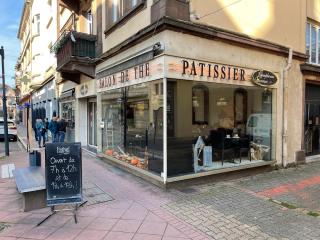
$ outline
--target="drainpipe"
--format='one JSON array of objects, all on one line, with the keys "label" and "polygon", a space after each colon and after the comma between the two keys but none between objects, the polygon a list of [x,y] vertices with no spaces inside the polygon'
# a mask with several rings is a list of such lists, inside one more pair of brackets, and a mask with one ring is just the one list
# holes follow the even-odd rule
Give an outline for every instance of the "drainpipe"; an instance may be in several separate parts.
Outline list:
[{"label": "drainpipe", "polygon": [[287,87],[288,89],[286,82],[287,74],[292,65],[292,59],[293,51],[292,47],[289,47],[288,57],[287,64],[285,67],[282,72],[282,155],[281,153],[282,166],[285,168],[287,165],[287,106],[288,98]]}]

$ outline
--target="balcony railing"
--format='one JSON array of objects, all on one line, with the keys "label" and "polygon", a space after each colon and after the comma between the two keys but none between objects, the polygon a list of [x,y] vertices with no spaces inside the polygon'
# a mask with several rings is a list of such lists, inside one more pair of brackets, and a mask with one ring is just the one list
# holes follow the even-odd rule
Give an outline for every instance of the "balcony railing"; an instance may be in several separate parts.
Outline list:
[{"label": "balcony railing", "polygon": [[94,35],[87,34],[74,31],[65,31],[60,37],[51,50],[56,54],[57,60],[57,71],[63,71],[63,68],[71,62],[77,62],[88,63],[95,59],[95,50],[96,36]]},{"label": "balcony railing", "polygon": [[57,71],[61,72],[62,81],[66,79],[70,80],[76,83],[80,83],[80,75],[83,74],[91,78],[95,78],[95,69],[96,45],[97,37],[94,35],[72,31],[64,31],[60,36],[56,43],[52,47],[51,51],[55,53],[57,58]]}]

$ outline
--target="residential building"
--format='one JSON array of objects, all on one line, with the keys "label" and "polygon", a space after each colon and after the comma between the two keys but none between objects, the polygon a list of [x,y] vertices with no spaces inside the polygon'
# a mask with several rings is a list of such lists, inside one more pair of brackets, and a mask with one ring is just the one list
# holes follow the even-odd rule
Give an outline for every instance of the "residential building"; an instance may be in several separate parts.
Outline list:
[{"label": "residential building", "polygon": [[[55,70],[56,61],[54,56],[50,51],[52,45],[56,38],[56,19],[57,1],[26,0],[25,2],[18,33],[18,37],[21,43],[21,51],[19,60],[17,65],[18,77],[16,84],[20,88],[21,96],[20,102],[21,108],[29,109],[30,126],[34,127],[36,118],[43,119],[47,118],[50,119],[53,115],[57,115],[58,107],[56,85],[57,72]],[[22,122],[26,123],[28,115],[24,114]]]},{"label": "residential building", "polygon": [[101,2],[102,17],[95,20],[101,23],[103,32],[102,37],[102,54],[99,58],[96,69],[98,122],[98,150],[105,157],[139,174],[144,174],[155,181],[166,183],[224,172],[275,165],[288,166],[304,160],[304,128],[303,124],[304,100],[304,82],[300,66],[306,62],[307,56],[305,38],[307,19],[311,18],[310,12],[316,5],[316,1],[297,0],[243,1],[219,0],[212,1],[196,0],[185,1],[181,0],[137,1],[114,0]]},{"label": "residential building", "polygon": [[58,20],[59,37],[53,47],[57,58],[57,69],[60,73],[61,77],[58,83],[60,102],[60,116],[66,119],[68,123],[67,134],[67,141],[80,141],[84,147],[93,152],[96,152],[97,141],[96,134],[97,129],[96,106],[96,100],[95,81],[92,80],[95,78],[96,44],[97,38],[93,31],[92,12],[92,7],[95,1],[67,1],[61,0],[59,3],[59,10],[60,16]]},{"label": "residential building", "polygon": [[250,0],[96,0],[92,1],[60,0],[57,5],[57,41],[53,46],[57,59],[57,71],[61,74],[57,81],[57,91],[60,98],[60,114],[70,122],[69,130],[75,132],[72,140],[79,141],[91,151],[133,173],[146,178],[155,183],[164,184],[182,180],[239,170],[266,168],[276,165],[285,167],[305,162],[305,155],[315,155],[319,153],[320,101],[318,95],[319,69],[320,7],[317,0],[264,0],[260,1]]},{"label": "residential building", "polygon": [[[73,73],[78,71],[76,66],[73,70],[64,70],[70,65],[60,62],[65,60],[57,52],[60,48],[61,41],[67,40],[67,34],[81,27],[83,18],[71,11],[60,0],[50,0],[46,1],[36,0],[27,0],[24,5],[24,9],[22,14],[18,36],[21,42],[21,54],[17,66],[17,73],[16,84],[21,92],[21,98],[20,105],[23,107],[27,101],[30,106],[30,119],[33,119],[29,126],[33,126],[37,118],[43,119],[46,118],[50,119],[54,116],[59,116],[65,119],[68,125],[66,137],[66,141],[71,142],[75,142],[75,88],[79,82],[76,78],[81,75]],[[90,74],[93,78],[94,72],[93,67]],[[25,124],[26,125],[27,114],[24,114]],[[91,16],[89,11],[85,17]],[[87,25],[84,29],[80,29],[87,31]],[[95,50],[95,45],[93,45],[93,53]],[[27,108],[23,111],[27,113]],[[57,66],[57,57],[59,61]],[[74,34],[77,38],[78,34]]]},{"label": "residential building", "polygon": [[[16,107],[16,93],[14,89],[7,85],[6,86],[6,96],[7,102],[6,100],[7,110],[7,115],[8,119],[16,120],[16,112],[17,114]],[[0,88],[0,118],[3,118],[3,99],[2,101],[3,93],[3,86],[1,83]]]},{"label": "residential building", "polygon": [[31,100],[30,96],[31,96],[32,89],[30,88],[31,80],[31,59],[32,61],[31,52],[31,36],[30,17],[31,13],[30,12],[30,3],[25,2],[21,18],[17,37],[19,38],[21,43],[20,54],[19,58],[16,65],[16,72],[17,70],[15,82],[16,88],[19,92],[19,102],[16,104],[19,104],[21,113],[21,120],[24,126],[27,126],[28,118],[30,114],[30,109],[23,106],[29,106]]}]

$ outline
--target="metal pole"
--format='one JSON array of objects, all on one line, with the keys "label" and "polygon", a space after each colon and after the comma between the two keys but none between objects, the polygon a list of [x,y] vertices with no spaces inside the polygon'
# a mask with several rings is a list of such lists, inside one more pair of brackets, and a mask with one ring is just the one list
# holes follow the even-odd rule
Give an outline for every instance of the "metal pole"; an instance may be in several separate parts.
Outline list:
[{"label": "metal pole", "polygon": [[28,105],[27,106],[27,152],[30,152],[30,146],[29,131],[29,113],[30,109]]},{"label": "metal pole", "polygon": [[167,79],[166,76],[163,80],[163,180],[165,185],[167,182],[167,172],[168,168],[167,157]]},{"label": "metal pole", "polygon": [[3,102],[3,108],[4,126],[4,131],[5,149],[5,155],[8,156],[9,156],[9,148],[8,129],[7,116],[6,93],[5,77],[4,62],[4,50],[3,46],[1,46],[0,53],[1,57],[2,71],[2,75],[3,93],[3,98],[2,96]]}]

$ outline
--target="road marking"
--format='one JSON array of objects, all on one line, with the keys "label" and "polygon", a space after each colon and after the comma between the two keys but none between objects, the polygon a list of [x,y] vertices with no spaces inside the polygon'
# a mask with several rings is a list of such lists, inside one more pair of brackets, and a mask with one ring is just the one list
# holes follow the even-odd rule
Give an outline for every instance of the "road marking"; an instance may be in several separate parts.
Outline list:
[{"label": "road marking", "polygon": [[1,177],[4,178],[12,178],[13,176],[13,170],[15,169],[15,165],[13,164],[5,164],[1,166]]}]

